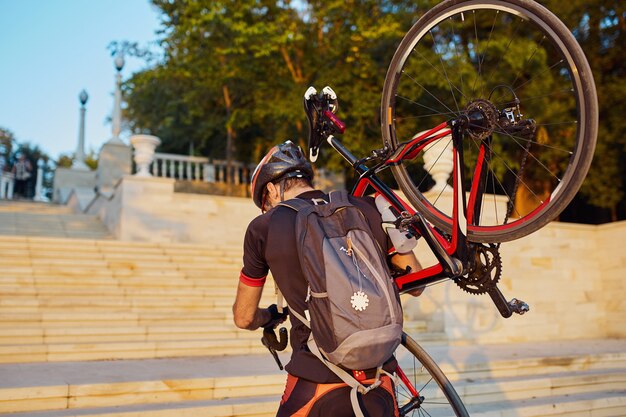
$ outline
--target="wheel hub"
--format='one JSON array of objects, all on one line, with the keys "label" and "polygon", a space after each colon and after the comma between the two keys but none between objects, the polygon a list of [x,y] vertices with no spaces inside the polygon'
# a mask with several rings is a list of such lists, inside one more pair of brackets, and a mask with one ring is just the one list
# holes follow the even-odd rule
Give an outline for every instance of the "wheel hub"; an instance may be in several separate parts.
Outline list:
[{"label": "wheel hub", "polygon": [[494,129],[498,126],[499,114],[497,109],[489,100],[483,99],[475,99],[468,103],[465,109],[467,120],[467,126],[466,131],[470,137],[477,140],[481,140],[491,135]]}]

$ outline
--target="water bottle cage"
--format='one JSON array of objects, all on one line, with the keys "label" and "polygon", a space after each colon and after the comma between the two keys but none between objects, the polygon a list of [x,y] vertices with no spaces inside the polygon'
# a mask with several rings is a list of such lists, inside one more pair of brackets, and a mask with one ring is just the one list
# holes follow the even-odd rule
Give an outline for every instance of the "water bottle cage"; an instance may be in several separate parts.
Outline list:
[{"label": "water bottle cage", "polygon": [[394,223],[397,229],[403,233],[406,233],[408,238],[417,237],[418,235],[414,230],[412,226],[414,222],[419,221],[419,218],[417,218],[406,211],[402,211],[399,216]]}]

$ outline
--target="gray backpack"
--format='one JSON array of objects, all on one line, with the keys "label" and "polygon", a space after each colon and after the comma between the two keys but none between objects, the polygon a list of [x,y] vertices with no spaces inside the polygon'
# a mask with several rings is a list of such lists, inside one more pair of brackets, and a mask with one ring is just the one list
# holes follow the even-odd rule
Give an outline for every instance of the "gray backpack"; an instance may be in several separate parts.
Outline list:
[{"label": "gray backpack", "polygon": [[356,391],[364,393],[375,386],[364,387],[342,369],[361,370],[378,368],[380,373],[383,363],[388,360],[401,342],[403,317],[398,291],[390,275],[383,251],[375,239],[363,213],[348,200],[348,194],[344,191],[330,192],[330,202],[326,204],[323,200],[313,200],[291,199],[280,204],[297,211],[296,226],[297,251],[303,272],[308,282],[307,309],[303,314],[290,309],[293,314],[310,328],[309,348],[332,370]]}]

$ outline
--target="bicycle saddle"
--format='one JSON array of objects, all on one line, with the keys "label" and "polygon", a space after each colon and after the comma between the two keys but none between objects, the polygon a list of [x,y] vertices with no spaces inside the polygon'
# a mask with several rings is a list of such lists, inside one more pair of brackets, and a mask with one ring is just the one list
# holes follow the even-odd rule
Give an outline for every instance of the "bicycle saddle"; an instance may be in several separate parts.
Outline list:
[{"label": "bicycle saddle", "polygon": [[324,112],[329,111],[333,114],[337,112],[338,108],[338,102],[336,93],[328,86],[324,87],[321,93],[318,94],[317,90],[311,86],[306,91],[304,95],[304,108],[309,124],[309,135],[308,139],[309,157],[310,161],[315,162],[319,154],[319,148],[330,132],[328,130],[333,130],[331,125],[329,126],[325,121]]}]

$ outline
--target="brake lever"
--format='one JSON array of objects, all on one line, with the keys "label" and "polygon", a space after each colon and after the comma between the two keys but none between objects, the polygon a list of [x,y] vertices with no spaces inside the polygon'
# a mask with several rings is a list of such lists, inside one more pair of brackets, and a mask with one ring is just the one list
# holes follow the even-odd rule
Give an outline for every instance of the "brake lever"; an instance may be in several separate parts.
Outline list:
[{"label": "brake lever", "polygon": [[272,355],[278,366],[280,370],[284,369],[279,357],[276,351],[282,351],[286,348],[288,339],[287,334],[287,330],[284,326],[279,329],[279,340],[276,335],[273,328],[269,327],[263,329],[263,336],[261,339],[262,344],[267,348]]}]

